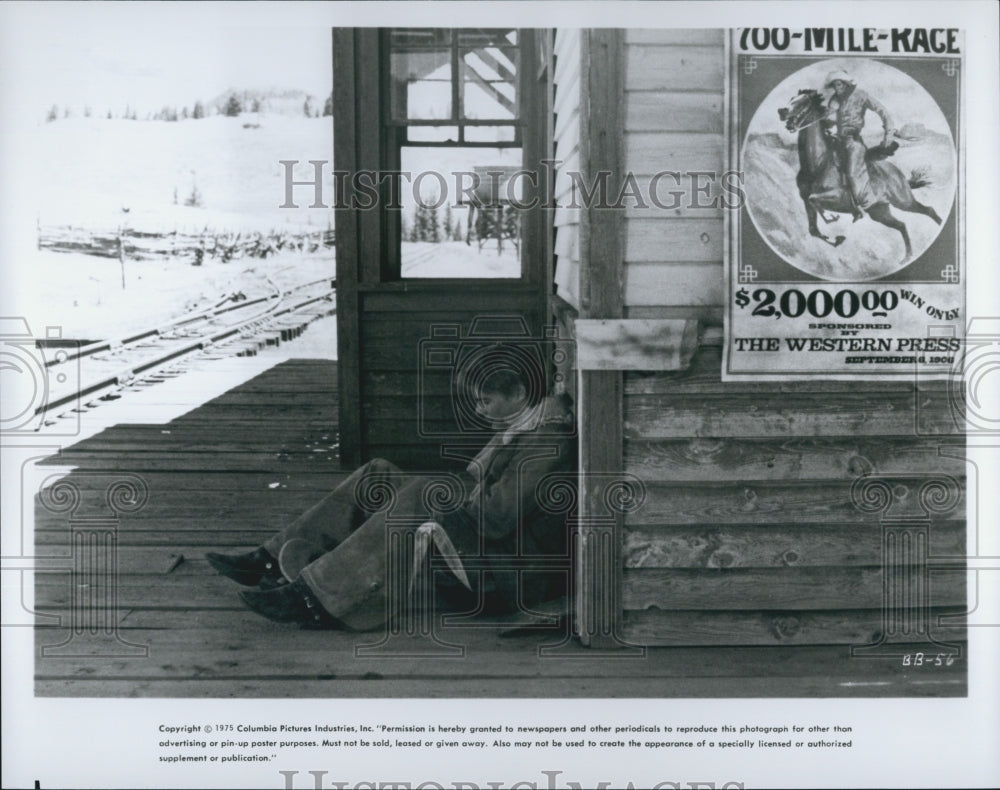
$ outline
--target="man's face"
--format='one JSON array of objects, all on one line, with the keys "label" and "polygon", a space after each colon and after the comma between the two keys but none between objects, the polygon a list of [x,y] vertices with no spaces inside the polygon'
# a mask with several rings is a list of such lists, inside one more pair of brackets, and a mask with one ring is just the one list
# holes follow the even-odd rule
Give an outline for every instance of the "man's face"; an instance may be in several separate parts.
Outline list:
[{"label": "man's face", "polygon": [[509,396],[499,392],[480,391],[477,400],[476,412],[487,420],[496,428],[503,427],[510,424],[522,411],[527,402],[523,387],[520,387],[516,393]]},{"label": "man's face", "polygon": [[841,80],[834,80],[832,83],[832,87],[834,92],[837,97],[842,97],[847,93],[848,89],[848,84]]}]

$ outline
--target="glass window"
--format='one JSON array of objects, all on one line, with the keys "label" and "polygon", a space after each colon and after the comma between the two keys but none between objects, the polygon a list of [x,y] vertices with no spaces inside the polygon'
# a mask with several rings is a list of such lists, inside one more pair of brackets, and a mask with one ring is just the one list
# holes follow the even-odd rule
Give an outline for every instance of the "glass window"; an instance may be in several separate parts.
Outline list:
[{"label": "glass window", "polygon": [[510,177],[522,167],[519,38],[517,29],[393,29],[389,35],[390,129],[399,169],[412,175],[413,182],[400,182],[399,211],[391,225],[399,239],[398,276],[406,278],[520,278],[522,210],[516,208],[525,189],[521,179]]},{"label": "glass window", "polygon": [[520,250],[522,212],[511,203],[522,201],[523,183],[511,175],[521,169],[521,148],[470,148],[410,147],[401,148],[401,169],[413,176],[412,184],[401,180],[400,211],[400,276],[407,278],[518,278],[521,274]]},{"label": "glass window", "polygon": [[390,70],[392,77],[390,89],[393,120],[451,120],[453,116],[453,99],[452,58],[450,49],[407,49],[392,52]]},{"label": "glass window", "polygon": [[[417,126],[448,124],[457,126],[457,142],[517,142],[520,138],[518,31],[511,29],[451,30],[447,29],[403,29],[391,31],[389,38],[389,60],[390,124],[408,128],[406,141],[417,142],[439,139],[431,133],[414,131]],[[478,131],[473,128],[482,125],[492,126],[489,131]]]},{"label": "glass window", "polygon": [[517,87],[516,83],[517,51],[513,49],[486,47],[474,50],[464,50],[461,57],[462,73],[462,101],[463,117],[467,119],[504,120],[515,120],[517,116]]}]

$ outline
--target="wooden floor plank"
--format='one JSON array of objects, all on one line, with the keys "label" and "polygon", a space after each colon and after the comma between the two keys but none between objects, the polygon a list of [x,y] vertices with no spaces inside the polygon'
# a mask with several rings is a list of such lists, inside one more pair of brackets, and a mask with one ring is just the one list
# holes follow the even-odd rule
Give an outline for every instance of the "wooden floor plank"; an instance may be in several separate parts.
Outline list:
[{"label": "wooden floor plank", "polygon": [[968,697],[967,683],[961,679],[935,680],[882,680],[859,684],[852,676],[808,676],[796,678],[689,678],[665,680],[657,677],[639,678],[497,678],[455,679],[432,685],[422,678],[390,679],[376,677],[339,679],[316,675],[298,678],[242,677],[220,680],[215,678],[167,680],[141,678],[121,680],[47,679],[36,682],[35,694],[42,697],[207,698],[464,698],[838,698],[873,698]]},{"label": "wooden floor plank", "polygon": [[[347,472],[337,469],[326,469],[295,473],[272,471],[232,472],[196,469],[187,471],[146,471],[141,477],[149,490],[168,492],[199,492],[216,491],[225,492],[242,491],[273,490],[272,485],[276,482],[281,489],[307,491],[326,490],[347,476]],[[112,482],[116,477],[115,471],[103,471],[105,485]]]},{"label": "wooden floor plank", "polygon": [[[265,623],[245,633],[224,629],[160,630],[123,630],[122,641],[147,648],[146,655],[127,656],[125,648],[107,641],[68,640],[69,630],[36,628],[36,646],[47,650],[35,663],[38,678],[237,678],[247,676],[286,678],[297,676],[361,677],[372,673],[395,678],[418,677],[445,681],[458,678],[564,677],[639,678],[732,677],[751,678],[849,674],[856,680],[916,678],[941,679],[962,677],[966,662],[963,656],[937,667],[904,666],[900,658],[852,658],[849,646],[802,646],[793,651],[780,647],[662,647],[601,653],[571,642],[557,652],[543,652],[542,647],[559,645],[561,638],[557,631],[541,632],[522,638],[500,638],[496,630],[444,628],[437,631],[440,642],[400,638],[394,643],[384,643],[384,634],[353,634],[335,631],[303,631],[294,626]],[[915,646],[895,645],[894,650],[930,652],[926,643]],[[445,656],[443,642],[455,648]],[[60,652],[83,654],[63,657]]]},{"label": "wooden floor plank", "polygon": [[81,467],[126,473],[131,472],[145,473],[149,471],[180,472],[210,468],[217,471],[236,472],[262,472],[270,470],[280,474],[309,474],[326,470],[331,471],[339,469],[339,459],[334,450],[328,453],[311,455],[302,454],[293,458],[278,458],[276,453],[266,457],[256,454],[203,454],[201,458],[185,453],[151,453],[146,458],[137,453],[126,457],[110,453],[59,453],[40,463],[42,465]]}]

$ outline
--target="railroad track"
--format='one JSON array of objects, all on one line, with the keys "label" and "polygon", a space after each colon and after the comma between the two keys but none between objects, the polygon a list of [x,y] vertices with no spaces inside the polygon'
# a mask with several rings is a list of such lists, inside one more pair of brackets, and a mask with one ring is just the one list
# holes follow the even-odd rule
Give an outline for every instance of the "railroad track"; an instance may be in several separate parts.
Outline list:
[{"label": "railroad track", "polygon": [[407,271],[411,273],[420,266],[427,262],[431,261],[435,256],[439,254],[438,250],[432,248],[414,253],[406,254],[402,262],[403,268]]},{"label": "railroad track", "polygon": [[282,289],[269,275],[249,294],[241,290],[224,295],[207,308],[189,312],[163,325],[146,329],[117,340],[90,343],[74,350],[60,349],[46,362],[48,393],[34,413],[40,420],[39,428],[53,424],[69,410],[93,409],[102,402],[119,399],[128,389],[138,389],[183,373],[183,365],[195,359],[221,359],[237,356],[251,356],[263,349],[296,338],[315,320],[335,313],[335,286],[329,277]]}]

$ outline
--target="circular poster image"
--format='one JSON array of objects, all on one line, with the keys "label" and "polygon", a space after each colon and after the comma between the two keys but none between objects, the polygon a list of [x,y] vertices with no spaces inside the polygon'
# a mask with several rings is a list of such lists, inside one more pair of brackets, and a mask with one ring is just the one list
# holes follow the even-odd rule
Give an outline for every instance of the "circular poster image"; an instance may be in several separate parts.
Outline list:
[{"label": "circular poster image", "polygon": [[761,236],[776,254],[801,271],[833,282],[874,280],[896,272],[918,258],[936,238],[955,201],[957,170],[955,141],[943,112],[927,91],[911,77],[890,65],[866,58],[837,58],[811,63],[780,82],[758,106],[748,126],[742,149],[747,212]]}]

